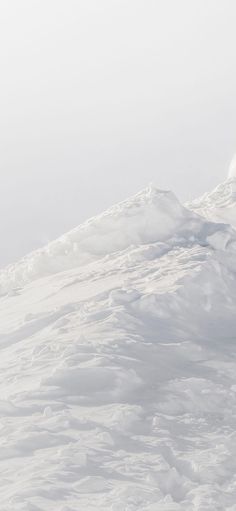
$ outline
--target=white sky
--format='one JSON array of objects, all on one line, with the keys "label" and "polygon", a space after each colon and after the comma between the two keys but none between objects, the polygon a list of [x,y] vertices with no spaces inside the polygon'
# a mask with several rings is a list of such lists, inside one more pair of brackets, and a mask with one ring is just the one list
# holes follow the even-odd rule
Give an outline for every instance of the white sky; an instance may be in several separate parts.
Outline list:
[{"label": "white sky", "polygon": [[152,182],[161,188],[171,188],[182,200],[198,195],[214,186],[226,176],[228,163],[236,149],[236,4],[234,0],[0,0],[0,62],[1,68],[0,91],[0,236],[1,242],[0,265],[5,264],[73,227],[88,217],[131,195]]}]

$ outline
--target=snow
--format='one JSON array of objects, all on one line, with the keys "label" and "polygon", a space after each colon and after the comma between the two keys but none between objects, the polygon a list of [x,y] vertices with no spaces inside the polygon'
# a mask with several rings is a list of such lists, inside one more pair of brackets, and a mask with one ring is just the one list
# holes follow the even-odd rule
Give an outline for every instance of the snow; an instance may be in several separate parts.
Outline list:
[{"label": "snow", "polygon": [[12,265],[0,272],[0,295],[14,289],[17,294],[17,288],[33,280],[56,273],[83,266],[118,252],[143,245],[147,250],[153,250],[153,244],[159,242],[160,246],[155,245],[154,250],[160,250],[165,246],[160,244],[166,243],[165,251],[171,247],[191,243],[197,242],[205,244],[207,236],[219,230],[230,231],[230,227],[225,227],[206,222],[180,204],[175,195],[168,191],[161,191],[152,186],[148,188],[129,199],[115,206],[99,216],[93,218],[41,249],[30,254],[17,263]]},{"label": "snow", "polygon": [[187,208],[211,221],[216,222],[222,222],[226,224],[229,224],[235,228],[236,228],[236,178],[228,178],[227,180],[217,186],[212,192],[204,194],[203,196],[191,202],[189,202],[185,205]]},{"label": "snow", "polygon": [[236,511],[236,437],[235,430],[236,408],[236,354],[235,345],[236,323],[235,307],[236,299],[236,208],[232,188],[232,179],[228,179],[214,191],[186,206],[181,205],[173,194],[151,187],[80,226],[44,248],[26,256],[23,260],[1,271],[0,324],[0,418],[1,510],[6,511],[232,511]]}]

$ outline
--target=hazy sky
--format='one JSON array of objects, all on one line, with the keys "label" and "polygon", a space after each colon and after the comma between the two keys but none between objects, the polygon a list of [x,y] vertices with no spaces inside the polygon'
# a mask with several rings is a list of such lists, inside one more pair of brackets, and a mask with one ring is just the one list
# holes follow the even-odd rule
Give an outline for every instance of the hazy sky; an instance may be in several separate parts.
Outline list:
[{"label": "hazy sky", "polygon": [[170,188],[182,199],[188,199],[210,189],[225,177],[229,161],[236,150],[236,1],[231,0],[0,0],[0,61],[1,67],[0,90],[0,145],[0,236],[1,242],[0,265],[5,264],[73,227],[88,217],[131,195],[152,182],[161,188]]}]

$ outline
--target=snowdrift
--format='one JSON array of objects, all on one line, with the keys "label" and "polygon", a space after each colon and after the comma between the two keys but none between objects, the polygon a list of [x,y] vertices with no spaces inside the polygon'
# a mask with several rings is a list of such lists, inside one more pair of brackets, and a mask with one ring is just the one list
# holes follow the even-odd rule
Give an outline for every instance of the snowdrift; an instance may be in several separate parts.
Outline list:
[{"label": "snowdrift", "polygon": [[214,191],[183,207],[172,193],[149,188],[94,218],[0,273],[1,294],[0,301],[0,418],[1,510],[10,511],[234,511],[236,499],[236,438],[235,431],[236,409],[236,314],[236,248],[234,179],[230,178]]}]

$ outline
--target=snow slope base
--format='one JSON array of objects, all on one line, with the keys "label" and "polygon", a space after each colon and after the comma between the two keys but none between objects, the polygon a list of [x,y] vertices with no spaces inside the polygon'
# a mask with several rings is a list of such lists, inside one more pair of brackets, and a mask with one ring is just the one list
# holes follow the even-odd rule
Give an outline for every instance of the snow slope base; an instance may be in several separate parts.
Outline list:
[{"label": "snow slope base", "polygon": [[0,390],[0,455],[1,477],[0,485],[1,511],[236,511],[236,386],[235,315],[236,293],[236,208],[233,176],[211,193],[184,208],[173,194],[150,188],[79,227],[47,246],[0,272]]}]

